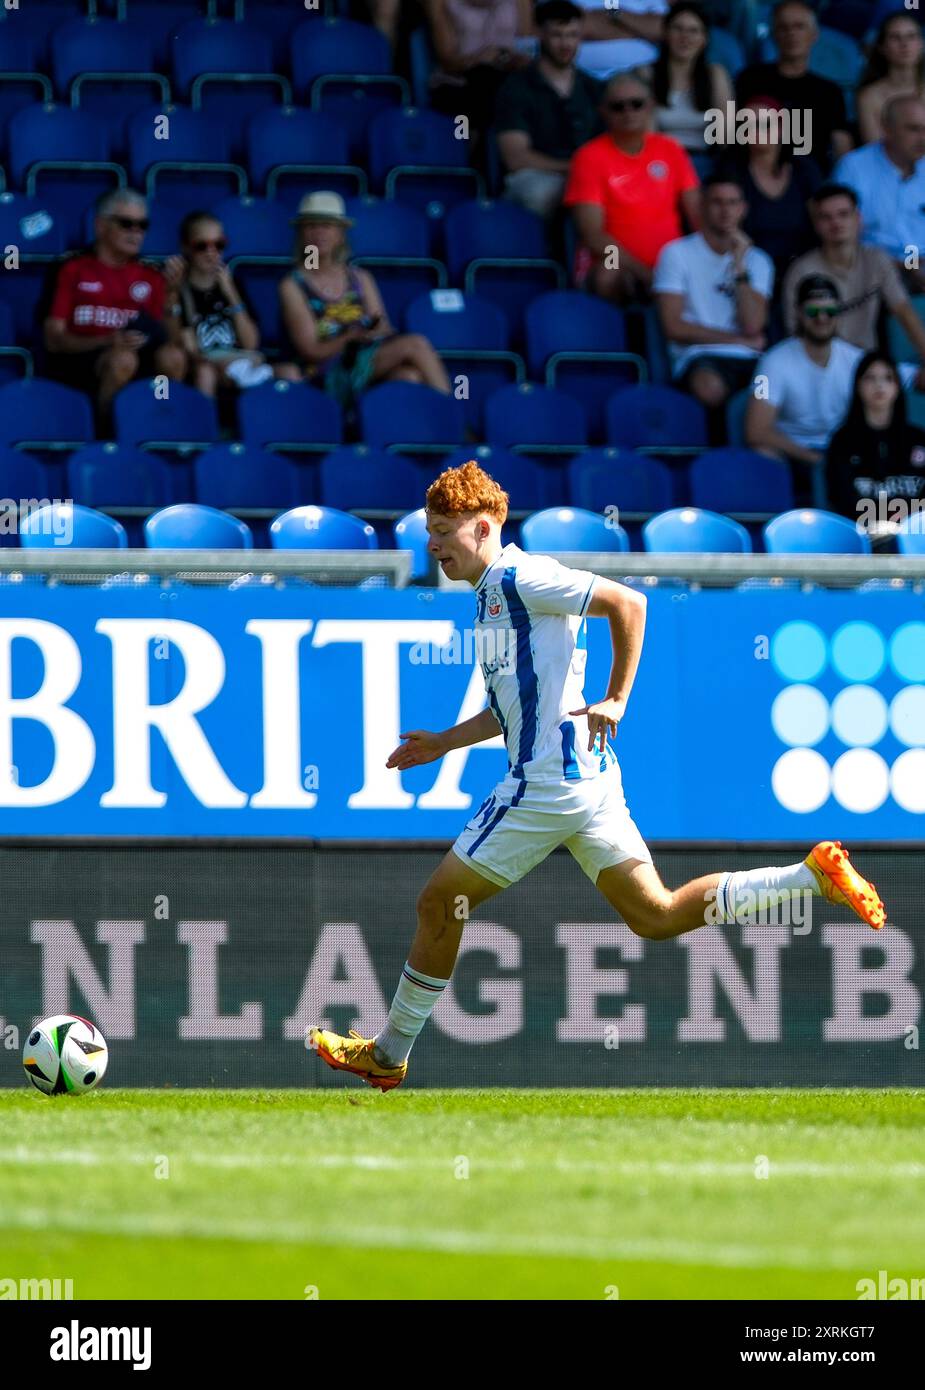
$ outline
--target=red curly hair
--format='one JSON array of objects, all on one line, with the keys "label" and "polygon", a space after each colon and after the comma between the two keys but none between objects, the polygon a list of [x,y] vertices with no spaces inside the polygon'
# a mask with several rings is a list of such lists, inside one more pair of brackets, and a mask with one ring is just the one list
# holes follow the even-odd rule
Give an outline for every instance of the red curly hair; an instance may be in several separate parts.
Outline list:
[{"label": "red curly hair", "polygon": [[427,490],[425,505],[428,512],[453,517],[469,513],[486,513],[501,526],[508,516],[509,496],[473,459],[457,467],[447,469],[437,477]]}]

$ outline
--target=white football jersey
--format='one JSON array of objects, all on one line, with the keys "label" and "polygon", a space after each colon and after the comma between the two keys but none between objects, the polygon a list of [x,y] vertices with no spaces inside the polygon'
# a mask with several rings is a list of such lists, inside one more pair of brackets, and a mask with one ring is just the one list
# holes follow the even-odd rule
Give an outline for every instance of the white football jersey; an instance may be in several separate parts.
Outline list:
[{"label": "white football jersey", "polygon": [[574,780],[599,776],[617,761],[608,741],[606,753],[588,752],[588,717],[568,714],[586,704],[583,689],[587,652],[587,610],[597,576],[589,571],[568,568],[550,556],[528,553],[511,542],[482,575],[476,588],[475,643],[490,706],[502,729],[508,755],[510,775],[532,781]]}]

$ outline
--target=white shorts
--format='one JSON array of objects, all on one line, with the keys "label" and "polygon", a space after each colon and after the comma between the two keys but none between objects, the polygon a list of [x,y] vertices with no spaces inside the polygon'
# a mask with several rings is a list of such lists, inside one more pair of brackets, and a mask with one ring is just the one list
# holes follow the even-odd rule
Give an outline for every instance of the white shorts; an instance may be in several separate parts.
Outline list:
[{"label": "white shorts", "polygon": [[591,778],[529,783],[509,775],[501,781],[460,833],[452,847],[455,854],[486,878],[504,888],[518,881],[560,845],[564,844],[594,884],[602,870],[633,859],[651,863],[651,855],[626,806],[619,766],[615,763],[605,772]]}]

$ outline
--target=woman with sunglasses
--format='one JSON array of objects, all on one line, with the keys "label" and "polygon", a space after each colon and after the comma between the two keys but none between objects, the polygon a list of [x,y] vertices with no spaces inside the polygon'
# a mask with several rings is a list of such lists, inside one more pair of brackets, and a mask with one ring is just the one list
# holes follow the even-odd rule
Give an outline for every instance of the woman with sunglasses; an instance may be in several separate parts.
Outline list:
[{"label": "woman with sunglasses", "polygon": [[898,369],[890,357],[876,350],[865,355],[857,365],[851,402],[843,424],[832,437],[826,456],[826,479],[830,507],[865,524],[874,542],[886,546],[898,523],[915,508],[925,507],[925,431],[907,421],[905,396]]},{"label": "woman with sunglasses", "polygon": [[651,75],[656,106],[655,119],[656,129],[676,139],[689,153],[703,157],[716,153],[716,146],[707,146],[705,112],[712,108],[725,110],[727,101],[733,99],[733,87],[729,74],[722,65],[706,61],[710,36],[709,20],[703,8],[690,0],[681,0],[672,10],[665,23],[664,37]]},{"label": "woman with sunglasses", "polygon": [[296,369],[282,366],[274,370],[259,353],[260,331],[243,301],[223,258],[227,243],[221,222],[207,212],[193,212],[184,218],[180,230],[182,256],[170,258],[165,265],[165,274],[175,290],[176,302],[173,311],[181,326],[184,344],[191,359],[190,382],[204,394],[213,398],[221,387],[234,386],[240,388],[261,384],[277,375],[297,380]]},{"label": "woman with sunglasses", "polygon": [[881,115],[886,103],[896,96],[912,96],[925,97],[925,45],[920,24],[912,14],[901,10],[897,4],[897,12],[887,16],[881,24],[873,43],[867,67],[858,85],[857,99],[858,121],[862,144],[872,144],[882,139]]}]

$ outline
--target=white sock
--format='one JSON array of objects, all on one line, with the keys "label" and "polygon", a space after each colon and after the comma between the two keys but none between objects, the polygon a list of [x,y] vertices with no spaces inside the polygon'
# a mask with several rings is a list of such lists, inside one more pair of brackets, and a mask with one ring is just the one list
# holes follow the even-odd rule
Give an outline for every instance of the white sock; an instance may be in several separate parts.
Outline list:
[{"label": "white sock", "polygon": [[711,916],[715,914],[715,920],[722,923],[746,922],[760,911],[776,908],[780,903],[792,901],[804,895],[819,896],[818,882],[808,867],[803,861],[786,867],[769,867],[723,874],[716,890],[715,907],[711,908]]},{"label": "white sock", "polygon": [[374,1040],[374,1056],[381,1065],[395,1066],[406,1060],[417,1037],[422,1031],[449,980],[431,977],[411,968],[406,961],[389,1013],[387,1024]]}]

